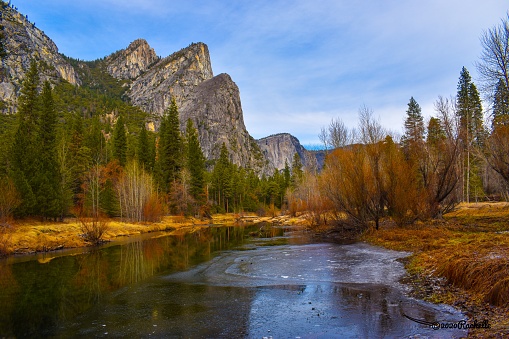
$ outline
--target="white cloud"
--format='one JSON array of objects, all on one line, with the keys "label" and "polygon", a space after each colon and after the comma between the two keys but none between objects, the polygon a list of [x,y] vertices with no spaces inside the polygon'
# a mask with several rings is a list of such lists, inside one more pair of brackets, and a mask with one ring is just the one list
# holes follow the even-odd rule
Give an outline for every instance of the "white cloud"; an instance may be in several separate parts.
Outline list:
[{"label": "white cloud", "polygon": [[23,3],[30,16],[36,16],[64,53],[81,58],[101,57],[123,47],[136,38],[145,38],[163,57],[193,42],[202,41],[209,45],[214,73],[228,72],[240,88],[246,124],[251,133],[257,137],[279,132],[290,132],[300,139],[311,140],[331,118],[339,116],[348,124],[356,125],[358,107],[364,104],[373,109],[383,122],[396,129],[402,125],[408,100],[413,95],[421,105],[425,115],[439,95],[448,96],[455,93],[461,67],[466,66],[476,80],[474,64],[480,52],[479,36],[483,30],[499,23],[499,19],[505,16],[509,6],[500,0],[450,0],[406,1],[392,0],[380,1],[372,0],[350,1],[342,0],[250,1],[216,1],[194,0],[168,2],[161,0],[106,0],[76,1],[50,0],[43,2],[32,0]]}]

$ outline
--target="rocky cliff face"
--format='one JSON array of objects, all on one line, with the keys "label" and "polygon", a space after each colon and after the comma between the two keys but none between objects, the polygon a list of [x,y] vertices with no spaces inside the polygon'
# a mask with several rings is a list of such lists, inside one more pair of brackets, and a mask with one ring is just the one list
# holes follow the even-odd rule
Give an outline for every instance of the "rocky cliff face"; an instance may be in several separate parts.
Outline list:
[{"label": "rocky cliff face", "polygon": [[221,145],[225,143],[230,153],[230,160],[237,165],[248,166],[259,171],[266,165],[266,161],[254,139],[248,133],[244,124],[239,89],[228,74],[221,74],[213,78],[200,83],[189,95],[180,109],[181,123],[183,129],[188,119],[192,120],[199,132],[200,143],[204,152],[205,157],[209,159],[219,159]]},{"label": "rocky cliff face", "polygon": [[297,153],[301,160],[303,167],[312,170],[320,168],[314,153],[308,151],[302,146],[297,138],[287,133],[282,133],[280,134],[273,135],[257,140],[257,143],[269,164],[269,166],[275,169],[280,170],[284,169],[286,163],[291,167],[293,160],[294,154]]},{"label": "rocky cliff face", "polygon": [[17,99],[18,93],[23,79],[32,59],[38,61],[42,79],[56,81],[63,79],[73,84],[79,84],[80,81],[73,67],[59,54],[58,49],[54,42],[24,16],[12,8],[5,4],[2,9],[0,23],[4,28],[4,45],[7,55],[2,61],[0,72],[0,98],[3,102],[4,112],[11,113],[16,111]]},{"label": "rocky cliff face", "polygon": [[260,171],[265,162],[255,141],[249,134],[244,124],[243,115],[238,87],[227,74],[213,75],[208,48],[204,43],[193,44],[165,58],[158,60],[153,51],[144,40],[137,40],[126,49],[113,54],[105,59],[106,67],[109,74],[118,79],[129,80],[126,94],[133,104],[160,117],[175,97],[179,109],[182,131],[188,119],[192,119],[199,132],[200,143],[206,159],[215,159],[219,157],[221,146],[224,142],[230,153],[230,160],[237,165],[251,167]]},{"label": "rocky cliff face", "polygon": [[[108,72],[113,76],[119,79],[132,79],[127,94],[133,104],[148,112],[154,113],[160,116],[170,104],[174,96],[178,105],[181,108],[189,98],[190,94],[200,83],[213,77],[208,47],[202,43],[196,43],[154,63],[154,55],[149,51],[154,51],[143,41],[137,40],[127,49],[120,52],[121,58],[109,57],[106,60]],[[132,71],[121,71],[127,66],[119,67],[117,59],[125,60],[120,65],[127,65],[127,60],[131,60]],[[144,65],[145,67],[137,66],[133,65]],[[133,77],[137,72],[139,76]],[[139,73],[134,70],[141,70]]]},{"label": "rocky cliff face", "polygon": [[114,78],[121,80],[122,86],[127,86],[125,94],[132,104],[155,116],[161,116],[174,97],[179,107],[182,130],[188,119],[192,119],[198,130],[201,144],[206,158],[210,160],[218,158],[223,143],[228,147],[232,163],[242,166],[248,166],[262,173],[271,174],[274,168],[283,169],[286,160],[290,165],[295,152],[299,153],[305,166],[310,164],[309,155],[295,138],[287,134],[283,134],[262,139],[257,143],[249,134],[245,128],[239,90],[237,86],[227,74],[213,75],[208,48],[204,43],[195,43],[165,58],[159,58],[144,39],[135,40],[125,49],[112,54],[104,59],[88,63],[74,60],[72,65],[67,59],[58,53],[58,49],[54,42],[25,17],[6,4],[1,13],[1,20],[6,38],[4,42],[7,55],[3,60],[0,72],[0,107],[7,107],[4,111],[15,112],[17,99],[22,80],[32,58],[38,61],[42,77],[56,82],[62,79],[79,86],[82,82],[73,66],[82,73],[84,84],[94,83],[94,72],[106,72]]},{"label": "rocky cliff face", "polygon": [[146,40],[142,39],[138,39],[130,44],[127,49],[122,50],[107,57],[105,60],[107,72],[114,77],[118,79],[135,79],[147,70],[154,63],[159,60],[153,48],[149,46]]}]

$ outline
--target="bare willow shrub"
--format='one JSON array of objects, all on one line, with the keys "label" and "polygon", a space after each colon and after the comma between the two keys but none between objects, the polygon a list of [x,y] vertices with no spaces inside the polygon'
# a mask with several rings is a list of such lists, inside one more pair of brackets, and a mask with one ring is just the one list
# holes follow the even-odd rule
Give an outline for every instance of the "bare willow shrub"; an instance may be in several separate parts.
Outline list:
[{"label": "bare willow shrub", "polygon": [[152,176],[143,169],[139,165],[136,161],[131,161],[126,166],[122,175],[118,181],[117,186],[117,191],[122,219],[126,219],[134,222],[153,221],[157,221],[161,219],[163,211],[162,204],[155,189],[155,184]]},{"label": "bare willow shrub", "polygon": [[104,218],[98,215],[96,216],[90,216],[78,215],[77,219],[79,223],[83,238],[87,242],[93,244],[98,244],[103,241],[103,237],[105,233],[108,229],[108,221]]},{"label": "bare willow shrub", "polygon": [[103,217],[100,208],[101,193],[103,192],[104,173],[103,169],[97,164],[95,164],[86,175],[82,186],[84,194],[82,201],[75,209],[75,214],[80,225],[82,236],[86,242],[93,244],[97,244],[101,242],[104,234],[108,228],[108,223]]},{"label": "bare willow shrub", "polygon": [[359,145],[355,145],[348,148],[336,150],[327,156],[326,168],[322,174],[321,181],[321,190],[330,200],[334,208],[341,216],[337,221],[339,225],[363,229],[367,228],[370,222],[374,217],[381,198],[379,191],[373,177],[373,172],[366,156],[363,150],[365,146]]},{"label": "bare willow shrub", "polygon": [[311,225],[318,225],[327,224],[333,209],[330,201],[327,196],[320,193],[318,176],[309,172],[304,172],[302,179],[296,188],[288,191],[286,196],[288,203],[288,207],[290,214],[294,216],[298,213],[304,213]]},{"label": "bare willow shrub", "polygon": [[413,162],[406,160],[403,150],[395,144],[391,138],[387,137],[383,144],[383,161],[384,185],[383,189],[385,198],[387,213],[398,225],[411,224],[420,217],[423,206],[423,198],[424,190],[419,186],[417,171]]}]

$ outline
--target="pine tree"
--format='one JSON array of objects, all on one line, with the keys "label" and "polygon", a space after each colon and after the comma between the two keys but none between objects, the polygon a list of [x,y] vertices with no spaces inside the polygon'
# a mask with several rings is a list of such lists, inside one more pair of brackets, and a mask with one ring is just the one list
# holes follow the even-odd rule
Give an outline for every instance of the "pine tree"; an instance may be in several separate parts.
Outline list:
[{"label": "pine tree", "polygon": [[288,163],[286,159],[285,161],[285,166],[283,170],[284,185],[285,191],[286,189],[286,188],[290,187],[291,181],[291,171]]},{"label": "pine tree", "polygon": [[121,166],[125,166],[127,159],[127,137],[125,127],[125,123],[122,115],[120,115],[117,120],[114,130],[113,135],[113,154],[114,158],[118,160]]},{"label": "pine tree", "polygon": [[158,150],[157,154],[158,160],[157,166],[159,187],[166,193],[170,193],[171,184],[178,181],[183,160],[182,157],[182,139],[179,124],[179,114],[175,99],[173,99],[171,105],[165,112],[162,118],[159,134]]},{"label": "pine tree", "polygon": [[40,169],[36,175],[37,179],[36,193],[38,214],[45,218],[51,217],[55,218],[60,214],[59,183],[60,180],[59,169],[57,162],[57,148],[56,139],[57,117],[53,99],[51,86],[49,82],[45,82],[41,95],[41,101],[40,122],[38,140],[38,158]]},{"label": "pine tree", "polygon": [[460,138],[462,143],[464,158],[463,182],[464,192],[464,201],[470,202],[471,188],[473,186],[477,196],[477,192],[482,192],[482,185],[479,186],[478,160],[473,156],[473,147],[482,147],[485,137],[485,133],[483,125],[483,117],[482,106],[479,94],[475,85],[471,80],[469,73],[463,66],[458,84],[458,91],[456,100],[456,104],[457,109],[456,113],[460,121]]},{"label": "pine tree", "polygon": [[206,169],[205,166],[205,158],[199,143],[198,134],[194,127],[191,119],[187,120],[186,133],[187,155],[187,165],[190,175],[190,192],[194,199],[200,204],[204,204],[205,174]]},{"label": "pine tree", "polygon": [[229,211],[229,200],[232,195],[232,179],[234,170],[233,166],[229,160],[228,151],[224,142],[221,147],[220,156],[215,165],[212,174],[212,187],[214,191],[214,197],[216,202],[221,209],[227,212]]},{"label": "pine tree", "polygon": [[303,176],[303,173],[301,159],[298,153],[294,153],[291,169],[292,167],[292,175],[291,179],[292,187],[296,188],[301,181]]},{"label": "pine tree", "polygon": [[436,146],[441,139],[442,141],[445,137],[445,133],[443,130],[440,119],[433,117],[431,117],[428,124],[427,131],[427,137],[426,142],[431,146]]},{"label": "pine tree", "polygon": [[484,134],[482,105],[478,91],[474,83],[472,82],[471,77],[467,69],[463,66],[458,84],[457,103],[457,115],[460,119],[460,131],[462,140],[465,148],[471,143],[481,144]]},{"label": "pine tree", "polygon": [[504,80],[499,80],[494,96],[493,113],[492,128],[496,128],[498,126],[509,125],[509,91],[505,84]]},{"label": "pine tree", "polygon": [[68,144],[69,150],[68,162],[67,166],[70,173],[69,178],[71,191],[72,191],[74,203],[76,204],[83,202],[84,196],[83,186],[86,174],[88,173],[92,165],[93,160],[91,155],[91,151],[84,143],[83,121],[80,114],[74,114],[71,118],[70,124],[71,124],[70,140]]},{"label": "pine tree", "polygon": [[93,161],[104,165],[107,161],[106,141],[101,127],[101,123],[98,115],[95,115],[91,120],[91,124],[89,128],[84,141],[84,145],[90,150]]},{"label": "pine tree", "polygon": [[33,59],[25,76],[21,90],[21,94],[18,100],[18,124],[10,154],[11,154],[11,176],[20,195],[22,201],[14,213],[19,216],[25,216],[33,214],[36,203],[36,198],[34,190],[35,182],[35,177],[39,170],[39,166],[37,154],[38,118],[38,96],[39,74],[36,63]]},{"label": "pine tree", "polygon": [[146,171],[151,172],[153,168],[154,159],[153,158],[153,147],[150,142],[148,134],[144,124],[141,127],[139,136],[138,137],[137,148],[136,152],[137,156],[137,159],[139,163]]},{"label": "pine tree", "polygon": [[404,139],[404,145],[406,150],[412,152],[411,148],[420,143],[424,140],[424,134],[425,130],[424,125],[424,120],[422,115],[420,106],[412,96],[408,104],[408,108],[406,112],[407,116],[404,123],[405,130]]}]

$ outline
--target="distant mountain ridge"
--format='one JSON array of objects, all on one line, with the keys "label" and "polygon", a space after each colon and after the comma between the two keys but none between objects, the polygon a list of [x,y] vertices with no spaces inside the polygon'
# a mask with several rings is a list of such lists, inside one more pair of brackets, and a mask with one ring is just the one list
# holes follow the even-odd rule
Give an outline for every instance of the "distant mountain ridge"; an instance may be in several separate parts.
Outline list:
[{"label": "distant mountain ridge", "polygon": [[208,46],[203,43],[194,43],[164,58],[160,58],[144,39],[137,39],[126,48],[94,62],[85,62],[71,59],[59,54],[56,44],[24,16],[11,7],[2,2],[5,6],[2,10],[1,23],[4,28],[5,39],[4,44],[7,55],[2,61],[0,72],[0,111],[9,114],[16,112],[20,86],[32,59],[38,60],[42,79],[54,82],[66,81],[76,86],[83,86],[94,83],[94,76],[102,72],[115,79],[123,88],[121,96],[132,104],[153,115],[157,121],[175,97],[179,109],[182,129],[190,118],[198,129],[201,146],[208,160],[217,159],[222,143],[226,144],[232,162],[240,166],[253,168],[259,173],[269,174],[275,169],[281,170],[284,166],[284,160],[292,159],[296,151],[300,156],[305,167],[317,162],[311,154],[305,150],[296,138],[288,134],[268,137],[256,141],[247,131],[244,122],[239,88],[227,74],[213,75]]}]

